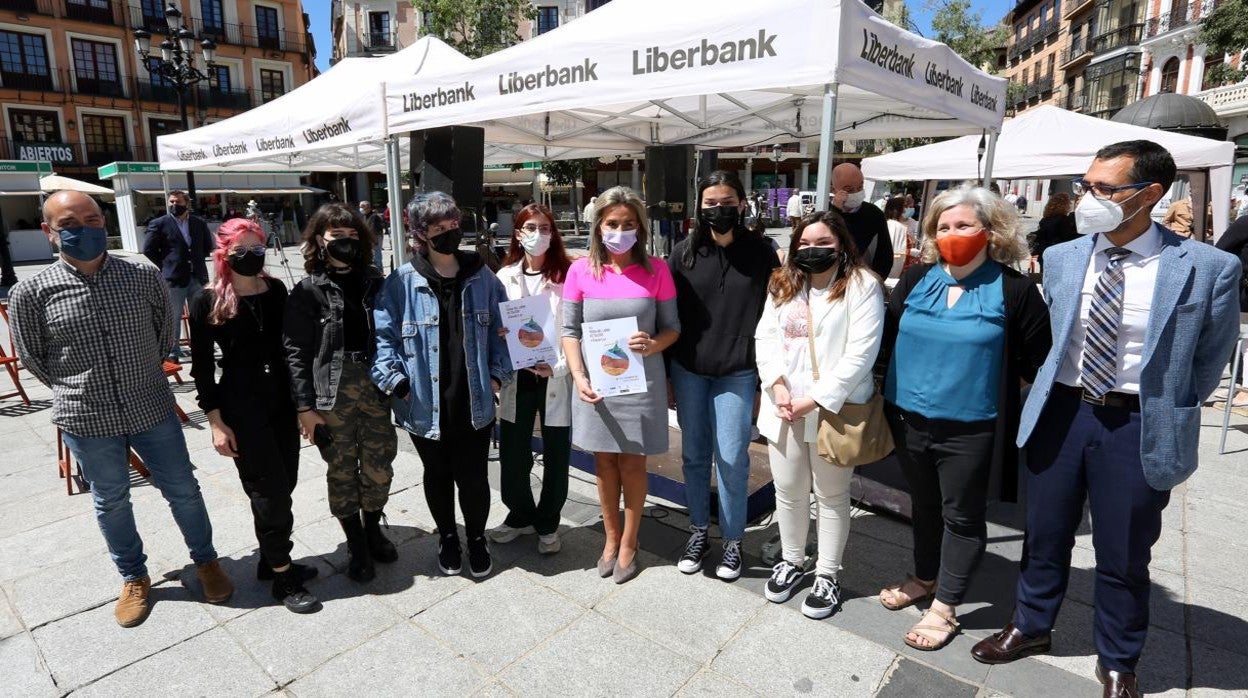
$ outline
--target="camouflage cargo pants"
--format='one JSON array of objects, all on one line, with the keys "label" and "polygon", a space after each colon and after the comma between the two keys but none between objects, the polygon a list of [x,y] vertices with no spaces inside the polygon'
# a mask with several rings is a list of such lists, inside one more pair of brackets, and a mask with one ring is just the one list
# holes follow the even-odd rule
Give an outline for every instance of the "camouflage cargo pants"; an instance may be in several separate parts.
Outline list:
[{"label": "camouflage cargo pants", "polygon": [[320,450],[327,464],[328,497],[331,513],[340,518],[353,515],[362,509],[366,511],[380,511],[387,502],[393,474],[392,464],[397,452],[397,435],[391,420],[388,403],[381,402],[369,377],[367,364],[346,361],[343,365],[343,373],[340,379],[334,410],[321,412],[334,441]]}]

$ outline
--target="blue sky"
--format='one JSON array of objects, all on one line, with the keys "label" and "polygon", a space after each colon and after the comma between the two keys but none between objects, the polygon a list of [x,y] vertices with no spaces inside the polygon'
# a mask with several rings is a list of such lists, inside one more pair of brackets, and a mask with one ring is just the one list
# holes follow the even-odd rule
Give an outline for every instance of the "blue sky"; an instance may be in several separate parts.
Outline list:
[{"label": "blue sky", "polygon": [[[329,18],[330,10],[330,0],[304,0],[304,11],[308,13],[311,21],[312,31],[318,52],[316,63],[321,71],[328,70],[330,58],[332,54]],[[988,24],[996,23],[1015,3],[1010,0],[972,0],[973,9],[981,14],[982,19]],[[927,9],[925,0],[908,2],[913,20],[922,34],[930,36],[930,22],[933,12]]]}]

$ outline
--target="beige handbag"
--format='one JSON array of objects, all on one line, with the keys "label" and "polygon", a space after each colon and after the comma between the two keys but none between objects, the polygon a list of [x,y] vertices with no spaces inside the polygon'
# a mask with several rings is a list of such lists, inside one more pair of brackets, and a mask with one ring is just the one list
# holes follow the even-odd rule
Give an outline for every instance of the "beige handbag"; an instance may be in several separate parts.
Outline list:
[{"label": "beige handbag", "polygon": [[[816,443],[818,455],[836,466],[845,467],[854,467],[875,462],[884,458],[894,450],[894,441],[884,414],[884,400],[877,388],[867,403],[861,404],[845,402],[837,414],[819,407],[818,427]],[[810,309],[811,297],[808,291],[807,302],[807,330],[812,374],[815,381],[819,381],[819,372],[815,352],[813,315]],[[843,299],[846,309],[846,327],[848,332],[849,313],[847,300]]]}]

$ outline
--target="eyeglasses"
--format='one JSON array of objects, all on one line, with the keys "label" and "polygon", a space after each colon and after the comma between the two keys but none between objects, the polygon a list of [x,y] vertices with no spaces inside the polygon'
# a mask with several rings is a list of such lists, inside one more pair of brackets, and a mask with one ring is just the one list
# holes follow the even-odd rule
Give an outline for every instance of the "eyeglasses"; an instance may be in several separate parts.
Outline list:
[{"label": "eyeglasses", "polygon": [[248,253],[259,255],[265,255],[267,248],[263,245],[252,245],[254,246],[238,247],[233,248],[230,253],[233,255],[240,255]]},{"label": "eyeglasses", "polygon": [[520,228],[527,233],[539,232],[543,234],[550,234],[552,230],[551,226],[547,225],[525,224]]},{"label": "eyeglasses", "polygon": [[1091,193],[1093,197],[1099,200],[1109,200],[1116,192],[1128,190],[1140,190],[1156,183],[1148,181],[1116,186],[1112,186],[1087,182],[1080,177],[1072,181],[1073,194],[1078,197],[1086,193]]}]

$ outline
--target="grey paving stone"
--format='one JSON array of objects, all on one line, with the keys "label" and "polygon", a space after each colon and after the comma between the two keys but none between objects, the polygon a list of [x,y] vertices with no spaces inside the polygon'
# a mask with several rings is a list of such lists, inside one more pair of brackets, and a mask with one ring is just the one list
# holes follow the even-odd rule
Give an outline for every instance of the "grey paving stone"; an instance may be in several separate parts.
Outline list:
[{"label": "grey paving stone", "polygon": [[127,666],[75,692],[75,696],[104,698],[122,695],[149,695],[153,693],[153,681],[158,682],[160,694],[172,696],[260,696],[276,689],[276,684],[236,642],[224,628],[216,628]]},{"label": "grey paving stone", "polygon": [[403,620],[390,607],[367,595],[367,590],[341,575],[336,575],[316,587],[316,593],[323,603],[323,609],[316,613],[307,615],[294,614],[279,606],[267,606],[241,616],[224,625],[232,635],[279,685],[283,685],[309,672],[331,657],[357,646],[369,638]]},{"label": "grey paving stone", "polygon": [[1017,698],[1051,698],[1055,696],[1096,696],[1102,691],[1101,686],[1090,676],[1080,676],[1042,662],[1025,659],[1008,664],[992,666],[984,688],[995,690]]},{"label": "grey paving stone", "polygon": [[589,611],[570,626],[504,671],[499,678],[521,695],[592,697],[630,695],[649,696],[674,694],[698,669],[699,665],[661,646],[636,634],[593,611]]},{"label": "grey paving stone", "polygon": [[1223,643],[1224,647],[1198,642],[1193,642],[1192,647],[1193,678],[1191,695],[1205,695],[1248,694],[1248,672],[1244,672],[1245,663],[1241,655],[1232,652],[1224,645],[1238,645],[1243,643]]},{"label": "grey paving stone", "polygon": [[[106,552],[95,552],[51,567],[43,568],[29,575],[5,584],[6,590],[13,606],[27,627],[34,628],[81,611],[93,608],[117,599],[122,587],[122,580]],[[152,565],[151,569],[157,569],[159,565]]]},{"label": "grey paving stone", "polygon": [[605,616],[664,646],[697,661],[713,656],[768,602],[764,598],[714,578],[684,574],[671,565],[662,565],[648,570],[597,605],[596,609]]},{"label": "grey paving stone", "polygon": [[768,696],[807,694],[869,696],[876,690],[896,655],[892,651],[839,629],[828,623],[813,621],[787,609],[768,604],[714,660],[711,669]]},{"label": "grey paving stone", "polygon": [[[540,555],[535,550],[536,538],[531,536],[507,545],[524,546],[527,551],[515,560],[514,566],[529,573],[529,578],[535,583],[552,589],[586,607],[592,607],[617,588],[612,581],[598,576],[596,569],[597,560],[601,557],[604,537],[596,531],[585,527],[560,531],[562,550],[554,555]],[[646,559],[644,554],[640,557],[645,565]],[[498,549],[506,546],[494,546]]]},{"label": "grey paving stone", "polygon": [[64,490],[64,481],[57,477],[55,450],[40,444],[25,446],[18,446],[12,450],[6,449],[4,455],[5,459],[27,466],[23,469],[10,472],[0,472],[0,503],[6,504],[49,492],[59,491],[63,498],[69,499]]},{"label": "grey paving stone", "polygon": [[930,667],[907,659],[901,658],[888,676],[886,682],[876,694],[877,698],[953,698],[960,697],[973,698],[980,689],[976,686],[962,682]]},{"label": "grey paving stone", "polygon": [[399,623],[351,650],[335,657],[287,687],[289,692],[301,698],[327,697],[348,695],[375,696],[412,692],[425,696],[462,696],[485,684],[487,677],[478,668],[424,631],[408,623]]},{"label": "grey paving stone", "polygon": [[[258,553],[252,548],[242,551],[236,551],[220,558],[222,568],[235,584],[235,593],[225,604],[206,605],[207,611],[221,624],[249,612],[278,604],[271,596],[271,582],[257,580],[256,575]],[[308,589],[314,594],[318,593],[318,588],[327,578],[336,573],[334,568],[296,540],[291,553],[293,561],[318,568],[318,577],[307,583]],[[197,597],[201,589],[193,566],[189,564],[178,569],[176,579],[191,591]]]},{"label": "grey paving stone", "polygon": [[210,629],[215,623],[201,603],[190,598],[186,590],[174,584],[163,584],[153,588],[151,595],[152,612],[144,623],[134,628],[122,628],[115,622],[113,604],[108,604],[55,622],[34,630],[33,635],[60,689],[67,690],[86,684],[141,659]]},{"label": "grey paving stone", "polygon": [[40,569],[54,566],[91,552],[97,552],[105,547],[90,506],[90,499],[83,499],[87,509],[81,514],[13,535],[0,531],[0,565],[0,581],[6,581],[30,574]]},{"label": "grey paving stone", "polygon": [[52,697],[61,695],[41,657],[35,643],[28,634],[23,633],[0,640],[0,674],[3,678],[1,690],[7,695],[21,696],[35,698],[45,696]]},{"label": "grey paving stone", "polygon": [[24,631],[24,628],[17,614],[13,609],[10,604],[5,593],[0,590],[0,639],[6,638]]},{"label": "grey paving stone", "polygon": [[496,681],[487,684],[472,694],[473,698],[511,698],[518,695],[508,687]]},{"label": "grey paving stone", "polygon": [[425,610],[413,619],[416,623],[466,656],[484,666],[496,668],[507,665],[582,614],[584,610],[570,600],[530,581],[525,573],[517,570],[508,570],[482,583],[474,584]]},{"label": "grey paving stone", "polygon": [[761,695],[710,670],[703,670],[698,673],[685,684],[676,695],[680,698],[694,698],[699,696],[708,698],[717,697],[747,698]]},{"label": "grey paving stone", "polygon": [[466,571],[457,576],[447,577],[436,566],[437,536],[427,534],[398,545],[399,560],[389,565],[376,564],[377,578],[367,585],[368,592],[403,616],[409,618],[418,614],[442,600],[474,584]]},{"label": "grey paving stone", "polygon": [[45,487],[20,498],[0,504],[0,530],[6,535],[14,535],[88,512],[92,510],[92,503],[89,495],[70,496],[65,493],[63,481],[54,481],[51,488]]}]

